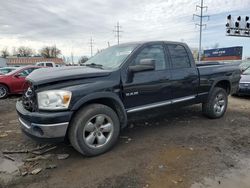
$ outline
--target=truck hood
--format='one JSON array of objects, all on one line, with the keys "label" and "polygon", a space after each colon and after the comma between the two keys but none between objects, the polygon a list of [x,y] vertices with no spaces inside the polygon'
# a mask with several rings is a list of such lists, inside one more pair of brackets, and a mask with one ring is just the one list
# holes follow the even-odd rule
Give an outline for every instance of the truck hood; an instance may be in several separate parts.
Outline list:
[{"label": "truck hood", "polygon": [[241,75],[240,83],[249,82],[250,82],[250,75]]},{"label": "truck hood", "polygon": [[49,68],[44,68],[38,69],[32,72],[26,79],[27,80],[31,82],[35,85],[39,85],[44,84],[61,81],[69,80],[73,79],[92,78],[105,76],[110,75],[111,71],[94,68],[79,66],[73,67],[69,67],[65,66],[67,67]]}]

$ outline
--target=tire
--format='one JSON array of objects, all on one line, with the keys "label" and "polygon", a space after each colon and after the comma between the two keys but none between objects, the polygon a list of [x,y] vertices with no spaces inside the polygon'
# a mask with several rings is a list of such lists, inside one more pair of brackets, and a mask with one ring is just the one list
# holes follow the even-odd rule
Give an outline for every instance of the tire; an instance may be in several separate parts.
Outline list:
[{"label": "tire", "polygon": [[8,88],[4,85],[0,84],[0,99],[4,99],[7,98],[9,92]]},{"label": "tire", "polygon": [[209,118],[214,119],[222,117],[225,113],[227,108],[228,101],[228,97],[227,93],[223,88],[215,87],[209,97],[207,101],[202,104],[202,110],[203,114]]},{"label": "tire", "polygon": [[86,156],[94,156],[102,154],[110,150],[114,146],[118,139],[120,131],[120,122],[118,117],[114,110],[107,106],[100,104],[91,104],[79,110],[71,121],[68,134],[70,142],[75,149],[82,154]]}]

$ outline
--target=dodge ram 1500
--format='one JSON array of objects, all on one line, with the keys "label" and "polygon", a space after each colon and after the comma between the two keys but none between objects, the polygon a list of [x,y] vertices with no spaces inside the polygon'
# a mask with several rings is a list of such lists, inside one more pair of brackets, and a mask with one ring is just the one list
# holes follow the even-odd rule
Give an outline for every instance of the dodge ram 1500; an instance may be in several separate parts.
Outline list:
[{"label": "dodge ram 1500", "polygon": [[32,137],[41,140],[50,139],[62,141],[67,137],[75,149],[84,155],[91,156],[102,154],[114,146],[119,136],[121,129],[127,126],[127,114],[164,106],[177,107],[201,103],[203,114],[209,118],[219,118],[223,116],[226,111],[228,102],[228,95],[237,91],[241,73],[239,67],[233,64],[223,64],[212,62],[205,64],[196,64],[190,50],[186,44],[177,42],[154,41],[152,42],[138,42],[122,44],[108,48],[97,54],[89,60],[81,67],[65,67],[46,69],[39,69],[35,71],[27,77],[30,87],[23,96],[22,99],[17,102],[16,107],[23,132]]}]

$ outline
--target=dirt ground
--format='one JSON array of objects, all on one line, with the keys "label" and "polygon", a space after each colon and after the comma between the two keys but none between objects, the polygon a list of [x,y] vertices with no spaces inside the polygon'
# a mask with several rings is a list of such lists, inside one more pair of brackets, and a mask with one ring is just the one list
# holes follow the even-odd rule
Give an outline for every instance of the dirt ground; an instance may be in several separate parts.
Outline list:
[{"label": "dirt ground", "polygon": [[[149,111],[142,114],[135,114],[129,117],[128,128],[122,131],[119,141],[111,151],[97,157],[89,158],[81,156],[68,143],[53,145],[39,144],[28,138],[20,131],[15,110],[15,103],[18,97],[11,97],[10,99],[0,100],[0,187],[31,188],[81,187],[98,187],[102,188],[119,187],[141,188],[145,187],[161,188],[176,187],[180,188],[219,187],[229,188],[230,186],[239,188],[250,187],[250,161],[246,159],[250,158],[250,98],[229,97],[228,111],[223,118],[215,120],[208,119],[201,114],[201,105],[196,105],[179,109],[167,109],[163,108]],[[5,151],[21,151],[25,153],[6,154]],[[40,152],[51,148],[52,150],[39,155]],[[29,161],[38,156],[35,161]],[[70,154],[68,156],[59,154]]]}]

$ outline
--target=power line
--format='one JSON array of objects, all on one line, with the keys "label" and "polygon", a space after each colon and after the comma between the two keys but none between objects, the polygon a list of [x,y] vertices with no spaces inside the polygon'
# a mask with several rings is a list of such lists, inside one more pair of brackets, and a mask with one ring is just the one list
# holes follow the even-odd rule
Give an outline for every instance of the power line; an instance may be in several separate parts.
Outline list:
[{"label": "power line", "polygon": [[116,27],[115,25],[115,29],[116,30],[112,31],[116,33],[117,41],[118,46],[120,42],[120,37],[121,37],[120,33],[122,32],[121,29],[121,25],[120,27],[119,23],[118,21]]},{"label": "power line", "polygon": [[203,0],[201,0],[201,4],[200,5],[196,5],[196,12],[198,8],[199,10],[200,8],[200,12],[199,16],[198,14],[193,14],[193,18],[196,17],[198,17],[200,19],[200,23],[198,25],[196,22],[195,26],[196,25],[200,27],[199,31],[200,29],[199,33],[200,31],[199,40],[199,52],[198,59],[200,64],[202,52],[201,51],[202,35],[202,30],[205,25],[206,28],[206,24],[203,24],[203,18],[208,18],[209,20],[209,16],[207,15],[203,15],[203,11],[205,8],[207,12],[208,7],[203,5]]},{"label": "power line", "polygon": [[90,43],[91,56],[92,58],[93,54],[93,42],[94,42],[91,36],[90,40],[89,45]]}]

